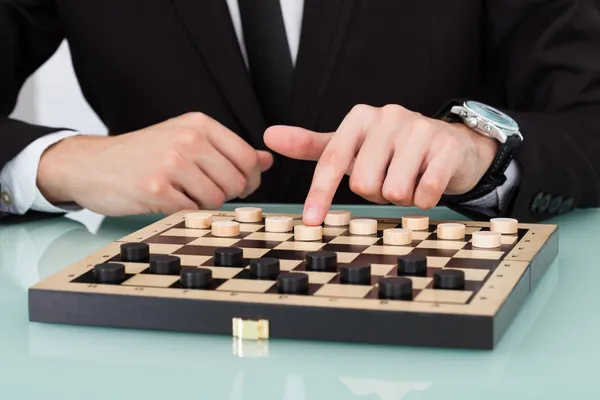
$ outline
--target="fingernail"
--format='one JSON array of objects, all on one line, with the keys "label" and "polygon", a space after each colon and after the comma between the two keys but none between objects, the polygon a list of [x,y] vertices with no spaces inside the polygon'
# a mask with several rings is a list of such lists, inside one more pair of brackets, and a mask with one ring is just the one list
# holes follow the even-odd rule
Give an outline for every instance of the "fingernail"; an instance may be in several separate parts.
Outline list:
[{"label": "fingernail", "polygon": [[309,220],[309,221],[313,222],[317,221],[319,217],[319,213],[317,209],[310,207],[312,208],[308,208],[305,212],[305,219]]}]

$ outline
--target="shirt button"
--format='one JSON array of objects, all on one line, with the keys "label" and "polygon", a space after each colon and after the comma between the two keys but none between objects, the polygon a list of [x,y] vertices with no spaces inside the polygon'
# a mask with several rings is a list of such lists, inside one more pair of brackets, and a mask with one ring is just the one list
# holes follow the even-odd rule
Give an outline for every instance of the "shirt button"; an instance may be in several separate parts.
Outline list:
[{"label": "shirt button", "polygon": [[1,192],[0,193],[0,202],[9,207],[10,206],[12,205],[12,198],[9,192],[7,191],[3,191]]},{"label": "shirt button", "polygon": [[538,212],[541,213],[546,213],[546,211],[547,211],[552,199],[552,195],[548,194],[544,195],[546,196],[543,196],[538,207]]},{"label": "shirt button", "polygon": [[563,198],[560,196],[555,196],[550,203],[548,210],[549,213],[556,213],[560,208],[563,202]]},{"label": "shirt button", "polygon": [[565,199],[561,205],[558,211],[560,214],[565,213],[571,210],[573,206],[574,200],[572,197],[568,197],[570,198]]},{"label": "shirt button", "polygon": [[544,193],[540,192],[538,192],[534,198],[531,204],[530,210],[533,212],[538,212],[538,209],[542,200],[544,196]]}]

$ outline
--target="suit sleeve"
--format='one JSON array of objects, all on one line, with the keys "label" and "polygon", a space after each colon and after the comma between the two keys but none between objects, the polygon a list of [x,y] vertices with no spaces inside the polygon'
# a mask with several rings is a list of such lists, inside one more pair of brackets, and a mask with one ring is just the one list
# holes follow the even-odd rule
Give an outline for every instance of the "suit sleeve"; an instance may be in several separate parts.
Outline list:
[{"label": "suit sleeve", "polygon": [[25,81],[43,64],[54,54],[64,37],[54,5],[52,0],[0,0],[0,170],[12,159],[31,143],[40,137],[52,132],[61,131],[67,128],[40,126],[9,118],[15,106],[21,88]]},{"label": "suit sleeve", "polygon": [[[484,33],[485,37],[487,75],[494,93],[495,105],[510,115],[520,124],[524,140],[514,157],[521,170],[520,183],[507,208],[500,211],[499,216],[511,216],[527,222],[542,221],[574,209],[600,206],[600,9],[596,0],[486,0],[485,5]],[[487,216],[473,212],[470,216],[480,218]]]}]

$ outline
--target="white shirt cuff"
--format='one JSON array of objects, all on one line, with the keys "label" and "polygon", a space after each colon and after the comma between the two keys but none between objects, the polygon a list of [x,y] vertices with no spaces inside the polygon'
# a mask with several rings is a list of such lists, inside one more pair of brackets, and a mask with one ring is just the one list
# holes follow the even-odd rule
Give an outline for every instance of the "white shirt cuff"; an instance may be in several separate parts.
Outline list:
[{"label": "white shirt cuff", "polygon": [[59,131],[42,137],[33,142],[14,158],[6,164],[0,172],[0,186],[2,191],[0,197],[0,212],[4,212],[12,214],[22,215],[30,211],[35,211],[51,213],[62,213],[75,210],[53,205],[42,195],[37,186],[37,173],[40,159],[45,150],[54,144],[66,138],[79,135],[79,132],[67,131]]},{"label": "white shirt cuff", "polygon": [[505,172],[506,182],[487,195],[469,202],[465,203],[465,205],[485,209],[495,209],[504,210],[510,197],[511,192],[520,184],[520,170],[516,161],[512,160]]}]

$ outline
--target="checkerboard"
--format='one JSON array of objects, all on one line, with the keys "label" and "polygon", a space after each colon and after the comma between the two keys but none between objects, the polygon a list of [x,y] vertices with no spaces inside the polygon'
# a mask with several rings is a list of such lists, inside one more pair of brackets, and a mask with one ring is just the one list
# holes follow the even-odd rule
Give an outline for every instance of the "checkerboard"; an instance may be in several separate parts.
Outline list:
[{"label": "checkerboard", "polygon": [[[264,218],[272,214],[265,213],[262,222],[240,224],[240,234],[234,237],[214,237],[209,229],[188,229],[184,222],[186,211],[172,215],[116,241],[30,288],[30,317],[31,321],[224,334],[232,334],[237,322],[246,329],[257,329],[257,323],[267,323],[269,338],[280,338],[491,349],[495,347],[534,285],[558,254],[558,231],[556,225],[520,224],[517,234],[502,235],[502,246],[491,249],[475,248],[470,240],[472,232],[491,229],[488,222],[459,221],[466,225],[466,236],[460,240],[442,240],[437,237],[437,225],[445,221],[430,221],[428,230],[412,231],[412,244],[399,246],[383,245],[383,230],[401,226],[401,219],[377,219],[378,231],[373,235],[352,235],[347,226],[323,226],[323,238],[317,241],[296,241],[293,232],[277,233],[265,231]],[[148,263],[122,262],[120,250],[122,244],[135,242],[148,244],[151,255],[165,254],[179,257],[182,266],[211,269],[213,282],[211,288],[199,290],[182,287],[179,274],[162,275],[150,273]],[[412,276],[413,297],[409,301],[378,298],[378,282],[385,277],[398,276],[397,257],[410,254],[423,255],[427,260],[427,276]],[[281,272],[296,272],[308,275],[309,289],[307,294],[283,294],[278,291],[276,279],[254,279],[249,272],[249,260],[268,256],[279,260]],[[371,265],[371,284],[341,283],[337,272],[306,271],[306,254],[314,251],[336,252],[338,265],[359,262]],[[433,288],[433,274],[440,269],[459,269],[465,273],[465,287],[459,291]],[[117,284],[98,283],[94,278],[93,267],[102,263],[120,263],[125,266],[126,278]],[[223,246],[243,249],[244,264],[237,267],[216,266],[214,260],[215,251]],[[213,215],[213,221],[234,220],[234,212],[204,211]],[[286,215],[292,217],[295,225],[302,223],[300,215]]]}]

